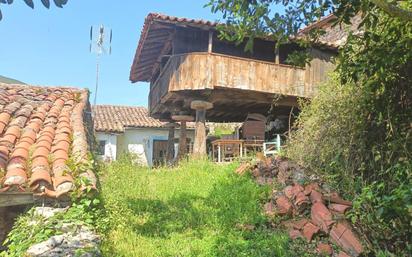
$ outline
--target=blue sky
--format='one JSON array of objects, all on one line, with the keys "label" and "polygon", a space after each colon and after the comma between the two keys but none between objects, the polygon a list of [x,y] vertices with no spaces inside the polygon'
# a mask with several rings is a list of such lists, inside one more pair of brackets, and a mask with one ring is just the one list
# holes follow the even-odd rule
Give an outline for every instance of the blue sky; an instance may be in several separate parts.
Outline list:
[{"label": "blue sky", "polygon": [[1,40],[0,57],[0,75],[17,79],[29,84],[40,85],[62,85],[89,88],[92,94],[90,100],[93,101],[94,95],[96,57],[89,52],[89,32],[90,26],[103,24],[113,29],[112,55],[103,57],[101,63],[101,72],[97,104],[135,105],[146,106],[149,87],[148,83],[136,83],[132,84],[129,80],[129,72],[145,17],[150,12],[158,12],[170,15],[192,18],[215,20],[220,18],[202,6],[209,0],[181,0],[177,1],[167,0],[125,0],[121,1],[93,0],[69,0],[68,4],[62,9],[53,6],[48,10],[42,6],[40,0],[35,0],[35,9],[33,10],[25,5],[22,0],[18,0],[12,5],[0,5],[3,15],[3,19],[0,23],[0,36]]}]

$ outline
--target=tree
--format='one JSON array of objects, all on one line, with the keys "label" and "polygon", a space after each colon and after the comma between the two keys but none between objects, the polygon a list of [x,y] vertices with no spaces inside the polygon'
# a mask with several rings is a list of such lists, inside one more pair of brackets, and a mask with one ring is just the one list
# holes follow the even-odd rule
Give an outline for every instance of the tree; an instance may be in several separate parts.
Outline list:
[{"label": "tree", "polygon": [[[60,8],[64,8],[62,7],[69,1],[67,0],[53,0],[53,1],[55,5],[56,6]],[[23,0],[27,6],[28,6],[33,9],[34,8],[34,4],[33,0]],[[50,8],[50,0],[41,0],[42,5],[48,9]],[[7,4],[9,5],[13,3],[15,1],[11,0],[0,0],[0,4]],[[0,9],[0,20],[2,20],[2,14]]]},{"label": "tree", "polygon": [[409,10],[402,8],[402,6],[407,4],[401,2],[407,2],[405,1],[398,1],[392,2],[390,3],[385,0],[371,0],[374,4],[380,8],[388,14],[395,17],[398,17],[406,21],[412,21],[412,12]]},{"label": "tree", "polygon": [[[253,38],[265,35],[271,35],[271,37],[280,43],[289,41],[291,37],[295,36],[302,27],[314,22],[318,20],[327,14],[332,13],[337,17],[336,23],[344,23],[349,24],[352,17],[362,12],[363,18],[367,18],[372,24],[376,22],[376,17],[371,17],[375,19],[370,21],[370,15],[374,13],[376,9],[380,9],[392,16],[397,17],[405,21],[412,21],[412,9],[410,0],[401,0],[388,2],[386,0],[296,0],[211,0],[206,6],[210,6],[213,13],[222,12],[225,19],[227,20],[226,29],[222,31],[221,36],[232,41],[241,42],[247,39],[246,51],[251,49]],[[321,31],[314,30],[310,38],[311,40],[315,40],[319,35]],[[284,5],[284,10],[278,12],[275,7]]]}]

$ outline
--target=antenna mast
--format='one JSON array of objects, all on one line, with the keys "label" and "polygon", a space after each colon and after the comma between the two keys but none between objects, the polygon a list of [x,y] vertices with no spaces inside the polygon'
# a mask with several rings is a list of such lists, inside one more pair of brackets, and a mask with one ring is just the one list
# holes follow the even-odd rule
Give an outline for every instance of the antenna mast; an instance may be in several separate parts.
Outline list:
[{"label": "antenna mast", "polygon": [[[91,26],[90,31],[90,43],[89,50],[90,52],[94,52],[96,55],[96,79],[95,90],[94,101],[93,105],[96,105],[97,101],[97,96],[99,81],[99,79],[100,57],[104,54],[112,55],[111,54],[112,30],[110,28],[110,32],[109,39],[106,39],[105,34],[105,30],[108,30],[102,25],[100,25],[98,32],[94,34],[93,31],[93,26]],[[108,44],[109,51],[106,50],[107,46]]]}]

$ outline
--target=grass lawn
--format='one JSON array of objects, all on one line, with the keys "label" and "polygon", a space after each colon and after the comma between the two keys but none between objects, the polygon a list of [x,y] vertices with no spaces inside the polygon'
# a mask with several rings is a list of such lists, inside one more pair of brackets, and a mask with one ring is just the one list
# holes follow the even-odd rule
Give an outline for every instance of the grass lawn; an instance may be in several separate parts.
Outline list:
[{"label": "grass lawn", "polygon": [[[223,166],[204,161],[193,161],[181,164],[179,168],[169,169],[165,168],[151,170],[133,165],[126,158],[108,166],[102,177],[102,196],[110,221],[110,227],[104,239],[102,249],[105,256],[237,256],[290,256],[287,250],[289,238],[284,234],[275,232],[266,228],[267,222],[261,211],[261,204],[268,196],[268,188],[258,186],[247,176],[241,177],[233,173],[234,165]],[[252,230],[248,229],[246,225],[252,225],[256,227]]]}]

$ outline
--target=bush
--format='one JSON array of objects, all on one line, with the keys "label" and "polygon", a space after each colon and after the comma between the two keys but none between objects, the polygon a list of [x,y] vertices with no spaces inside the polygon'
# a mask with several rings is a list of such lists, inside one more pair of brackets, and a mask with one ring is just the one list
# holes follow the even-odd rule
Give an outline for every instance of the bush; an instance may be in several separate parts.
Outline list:
[{"label": "bush", "polygon": [[[321,176],[332,186],[346,196],[354,200],[354,207],[349,217],[358,224],[362,233],[368,237],[371,247],[376,255],[383,252],[400,256],[406,255],[412,251],[410,240],[412,228],[412,164],[411,160],[412,146],[411,128],[412,106],[411,90],[412,80],[412,23],[406,23],[380,13],[365,19],[365,32],[361,35],[349,37],[347,45],[342,49],[337,71],[328,82],[321,86],[319,93],[310,104],[303,104],[302,111],[286,148],[286,155]],[[377,23],[377,29],[368,29],[371,23]]]}]

